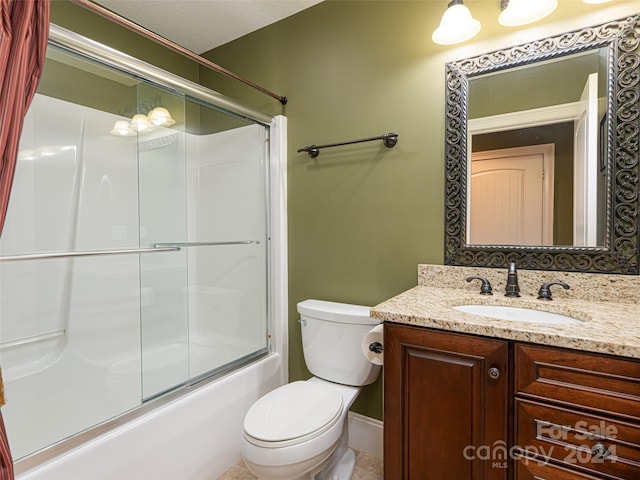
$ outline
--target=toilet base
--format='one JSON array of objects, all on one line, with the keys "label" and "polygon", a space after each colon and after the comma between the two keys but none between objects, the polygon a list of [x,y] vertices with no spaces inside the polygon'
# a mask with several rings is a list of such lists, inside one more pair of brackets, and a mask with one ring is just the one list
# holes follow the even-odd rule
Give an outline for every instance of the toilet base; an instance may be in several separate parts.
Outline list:
[{"label": "toilet base", "polygon": [[331,388],[337,389],[342,394],[344,403],[340,419],[327,431],[318,436],[300,444],[276,448],[270,448],[253,444],[246,436],[243,437],[242,450],[242,455],[248,469],[261,480],[350,480],[355,469],[355,453],[348,448],[349,431],[348,410],[362,388],[336,384],[313,377],[308,382],[324,384]]},{"label": "toilet base", "polygon": [[321,472],[316,476],[316,480],[350,480],[354,472],[356,460],[354,451],[349,447],[336,464],[327,470]]}]

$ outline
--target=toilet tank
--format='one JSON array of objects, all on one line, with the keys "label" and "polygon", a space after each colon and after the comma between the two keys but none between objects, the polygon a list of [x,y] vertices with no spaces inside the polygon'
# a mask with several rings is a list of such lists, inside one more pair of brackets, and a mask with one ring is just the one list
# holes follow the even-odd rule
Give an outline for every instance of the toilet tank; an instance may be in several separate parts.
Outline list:
[{"label": "toilet tank", "polygon": [[374,382],[378,377],[381,367],[373,364],[366,359],[361,350],[361,343],[365,334],[381,321],[370,318],[370,307],[310,299],[297,304],[297,308],[299,313],[304,356],[307,367],[314,376],[340,384],[355,386],[363,386]]}]

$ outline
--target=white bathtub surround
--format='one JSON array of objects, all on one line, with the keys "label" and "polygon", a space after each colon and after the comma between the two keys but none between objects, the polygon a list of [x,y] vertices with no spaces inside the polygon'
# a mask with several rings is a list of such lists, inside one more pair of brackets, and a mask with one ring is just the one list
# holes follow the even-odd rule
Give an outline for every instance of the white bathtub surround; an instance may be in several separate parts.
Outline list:
[{"label": "white bathtub surround", "polygon": [[[188,269],[175,263],[166,252],[141,261],[137,255],[9,262],[0,267],[2,338],[2,358],[9,402],[3,409],[15,460],[138,407],[142,400],[250,353],[266,343],[268,327],[272,356],[225,379],[217,387],[214,383],[132,420],[31,471],[35,458],[16,464],[21,479],[208,478],[222,473],[239,458],[239,434],[245,410],[260,396],[287,381],[286,117],[275,117],[269,133],[269,170],[240,188],[250,169],[238,157],[249,142],[264,152],[264,128],[252,125],[216,135],[242,137],[235,152],[229,150],[230,138],[223,139],[225,162],[211,161],[193,165],[186,178],[196,188],[185,223],[191,241],[203,240],[214,233],[202,230],[203,219],[216,213],[212,205],[225,206],[224,193],[237,195],[235,216],[217,215],[216,229],[227,228],[231,237],[258,237],[254,248],[269,256],[268,291],[259,295],[260,284],[247,285],[243,278],[266,279],[267,267],[238,247],[230,247],[222,257],[210,249],[190,252]],[[139,238],[156,233],[163,226],[138,203],[139,174],[134,138],[101,137],[101,132],[116,116],[38,94],[26,121],[12,202],[21,208],[10,208],[0,250],[3,256],[40,252],[67,252],[138,247]],[[171,328],[163,333],[162,306],[168,301],[185,320],[185,341],[167,342]],[[251,290],[269,309],[270,325],[266,325],[266,313],[246,311]],[[246,196],[255,191],[269,194],[270,211],[252,206]],[[186,144],[213,153],[216,140],[186,136]],[[268,222],[268,235],[239,229],[237,218],[247,219],[246,224]],[[157,161],[150,168],[163,169],[157,151],[140,151],[141,161]],[[158,465],[157,458],[171,458],[177,439],[180,449],[170,467]],[[177,278],[186,281],[188,289],[171,289]],[[256,322],[257,328],[231,319],[243,317]],[[180,148],[180,141],[163,142],[163,148]],[[213,265],[227,277],[211,277]],[[97,137],[113,145],[108,148],[91,140]],[[225,177],[216,189],[207,184],[207,179],[218,182]],[[61,126],[57,120],[62,110],[67,121]],[[174,299],[163,294],[169,291],[179,294]],[[191,474],[161,476],[173,471]],[[55,392],[48,392],[46,385],[55,385]],[[55,446],[44,457],[59,451]],[[229,320],[212,322],[212,317]]]},{"label": "white bathtub surround", "polygon": [[[185,395],[173,394],[146,404],[141,415],[132,414],[117,426],[107,427],[106,432],[52,458],[49,462],[33,468],[29,458],[18,464],[19,480],[111,480],[115,478],[123,480],[191,480],[216,478],[239,460],[243,417],[249,408],[259,397],[287,382],[287,314],[286,179],[286,117],[276,117],[271,127],[269,174],[272,211],[269,216],[270,240],[266,246],[270,258],[269,315],[272,320],[269,328],[272,354],[216,381],[205,381],[187,390]],[[234,294],[228,289],[214,289],[200,286],[201,281],[190,290],[193,313],[197,319],[202,309],[213,308],[206,297],[212,292],[218,295],[214,303],[218,308],[233,310],[236,306]],[[121,362],[103,362],[112,374],[112,382],[106,386],[113,392],[117,391],[117,377],[140,378],[140,365],[127,358]],[[139,292],[142,304],[158,301],[153,292],[132,288],[132,292]],[[196,323],[190,327],[203,338],[215,325]],[[137,265],[137,256],[132,256],[130,260]],[[158,360],[171,358],[163,353]],[[75,405],[70,391],[69,403]],[[82,407],[93,406],[87,401]],[[147,366],[154,362],[148,357]],[[56,446],[49,453],[56,454]],[[224,332],[216,331],[218,338]],[[219,325],[223,328],[232,328],[227,325]]]},{"label": "white bathtub surround", "polygon": [[[47,57],[78,76],[104,74],[100,95],[76,99],[71,92],[54,96],[36,95],[25,122],[13,192],[0,249],[0,362],[4,368],[8,403],[3,410],[19,480],[208,479],[217,477],[239,459],[242,420],[249,406],[259,397],[287,382],[286,118],[271,117],[189,81],[52,25]],[[109,97],[109,112],[122,100],[122,111],[144,109],[147,103],[162,104],[176,113],[176,125],[126,137],[108,134],[114,123],[124,117],[103,111],[103,97]],[[104,63],[105,68],[85,67],[79,57],[67,58],[68,51]]]},{"label": "white bathtub surround", "polygon": [[239,460],[242,419],[250,405],[263,394],[282,384],[282,358],[278,353],[193,391],[169,403],[96,438],[40,467],[18,476],[18,480],[207,480],[216,479]]},{"label": "white bathtub surround", "polygon": [[[106,257],[70,258],[0,263],[0,358],[3,368],[8,403],[2,408],[14,460],[135,407],[140,404],[140,335],[137,254]],[[137,205],[136,184],[135,143],[129,138],[90,142],[87,138],[101,138],[102,130],[117,116],[37,94],[25,120],[10,203],[0,246],[0,256],[45,252],[66,252],[137,247],[137,211],[129,205]],[[131,358],[137,359],[136,367],[124,376],[117,372],[118,364]]]}]

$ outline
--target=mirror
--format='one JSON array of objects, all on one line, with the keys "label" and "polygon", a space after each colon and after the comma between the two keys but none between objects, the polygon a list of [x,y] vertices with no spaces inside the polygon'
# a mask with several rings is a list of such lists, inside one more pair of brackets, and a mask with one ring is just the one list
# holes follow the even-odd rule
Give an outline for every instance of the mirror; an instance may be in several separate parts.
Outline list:
[{"label": "mirror", "polygon": [[467,244],[474,244],[550,246],[555,245],[596,247],[605,245],[606,206],[605,189],[606,176],[605,161],[598,158],[598,145],[602,143],[599,127],[606,125],[607,49],[603,47],[514,68],[469,78],[467,133],[468,157],[467,212]]},{"label": "mirror", "polygon": [[512,260],[521,268],[591,272],[638,274],[638,171],[640,131],[640,34],[640,14],[627,18],[446,64],[445,205],[445,264],[487,267],[506,267]]}]

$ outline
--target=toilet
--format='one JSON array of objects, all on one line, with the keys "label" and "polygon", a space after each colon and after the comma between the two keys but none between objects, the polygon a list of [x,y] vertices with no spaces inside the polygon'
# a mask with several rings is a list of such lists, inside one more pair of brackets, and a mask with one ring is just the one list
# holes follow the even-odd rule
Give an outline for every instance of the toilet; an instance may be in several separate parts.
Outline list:
[{"label": "toilet", "polygon": [[379,375],[381,367],[368,361],[361,351],[362,338],[380,321],[370,317],[370,307],[317,300],[306,300],[297,304],[305,362],[313,377],[306,381],[296,381],[277,388],[257,400],[248,410],[243,424],[242,455],[247,468],[262,480],[295,480],[299,479],[332,480],[350,480],[355,467],[355,454],[348,446],[348,426],[347,413],[363,386],[373,383]]}]

